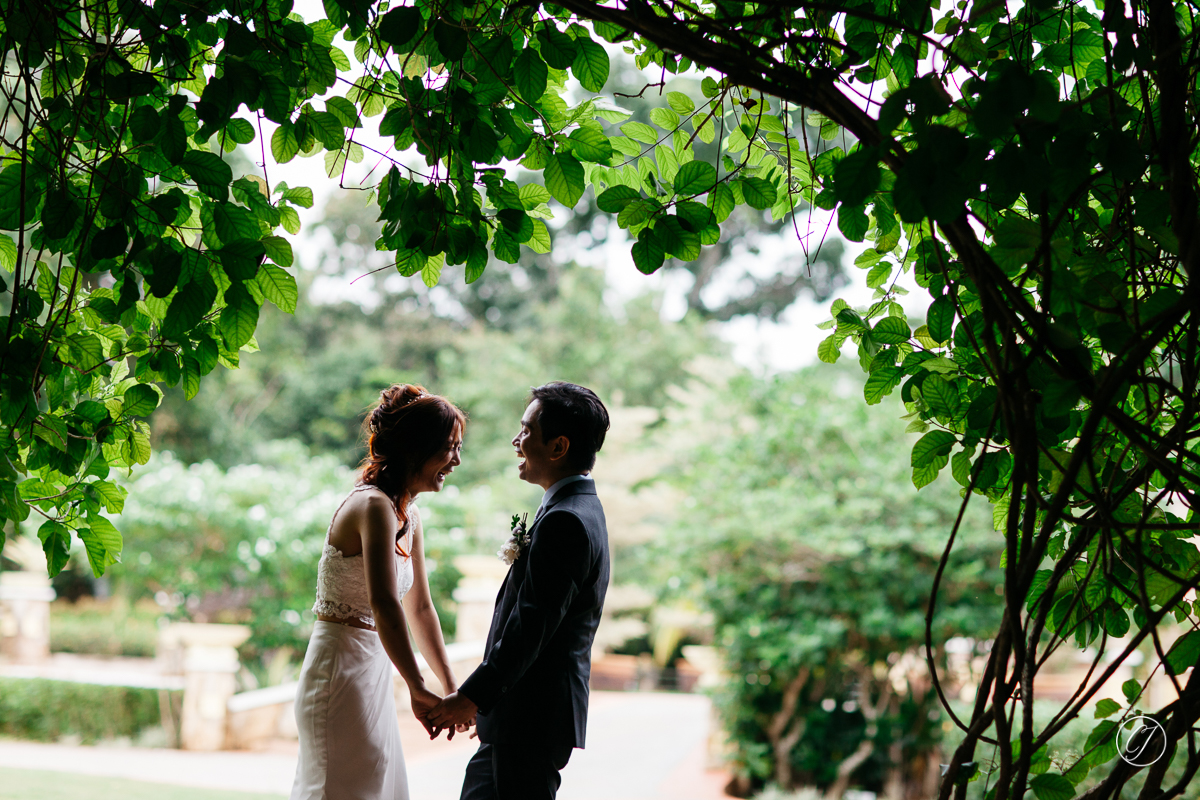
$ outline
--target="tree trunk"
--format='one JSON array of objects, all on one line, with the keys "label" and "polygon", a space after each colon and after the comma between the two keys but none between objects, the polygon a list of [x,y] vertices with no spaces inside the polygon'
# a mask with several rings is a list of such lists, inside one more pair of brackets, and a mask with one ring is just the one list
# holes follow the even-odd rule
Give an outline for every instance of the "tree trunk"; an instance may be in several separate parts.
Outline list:
[{"label": "tree trunk", "polygon": [[906,768],[902,762],[903,752],[903,744],[899,741],[895,741],[889,746],[888,757],[891,765],[887,772],[884,789],[884,797],[888,800],[905,800]]},{"label": "tree trunk", "polygon": [[800,694],[810,675],[810,669],[805,667],[790,681],[783,694],[781,709],[773,717],[767,733],[775,761],[775,782],[783,789],[791,788],[792,774],[790,762],[790,752],[803,735],[806,725],[806,720],[802,718],[792,721]]},{"label": "tree trunk", "polygon": [[863,740],[853,754],[841,762],[838,768],[836,779],[825,792],[825,800],[841,800],[842,796],[848,787],[852,773],[873,753],[875,745],[870,737]]}]

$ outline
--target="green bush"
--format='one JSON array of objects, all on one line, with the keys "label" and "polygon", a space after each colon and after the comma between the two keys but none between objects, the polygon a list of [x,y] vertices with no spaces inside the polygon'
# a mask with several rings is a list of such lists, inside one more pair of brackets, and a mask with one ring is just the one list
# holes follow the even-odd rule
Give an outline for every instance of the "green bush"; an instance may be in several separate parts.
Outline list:
[{"label": "green bush", "polygon": [[56,602],[51,607],[51,651],[96,655],[155,657],[157,644],[159,609],[142,607],[129,608],[127,604],[100,604],[84,599],[76,603]]},{"label": "green bush", "polygon": [[[868,406],[847,400],[863,392],[861,378],[842,368],[820,366],[766,380],[739,377],[697,424],[707,425],[709,441],[681,460],[675,483],[687,493],[678,526],[648,552],[647,585],[665,586],[663,600],[712,613],[715,642],[731,677],[713,697],[731,746],[730,764],[743,794],[775,783],[783,791],[809,786],[836,797],[852,786],[883,794],[885,786],[904,786],[908,796],[928,796],[929,762],[940,757],[943,713],[929,682],[924,653],[925,615],[937,565],[962,499],[945,481],[917,491],[911,483],[907,440],[894,425],[898,407]],[[939,670],[947,674],[945,642],[955,636],[979,643],[1000,615],[998,549],[990,518],[979,507],[971,507],[941,583],[932,631]]]},{"label": "green bush", "polygon": [[70,735],[78,736],[86,743],[122,737],[135,737],[147,729],[159,726],[161,722],[158,690],[153,689],[98,685],[39,679],[0,678],[0,735],[26,739],[52,741]]}]

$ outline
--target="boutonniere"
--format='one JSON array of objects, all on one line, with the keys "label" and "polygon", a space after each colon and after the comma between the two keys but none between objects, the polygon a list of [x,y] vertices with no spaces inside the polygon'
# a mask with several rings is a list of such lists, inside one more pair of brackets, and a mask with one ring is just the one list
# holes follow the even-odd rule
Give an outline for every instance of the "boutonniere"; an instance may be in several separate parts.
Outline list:
[{"label": "boutonniere", "polygon": [[519,515],[514,514],[511,523],[511,536],[497,552],[497,557],[510,567],[522,555],[530,543],[531,538],[526,529],[527,513]]}]

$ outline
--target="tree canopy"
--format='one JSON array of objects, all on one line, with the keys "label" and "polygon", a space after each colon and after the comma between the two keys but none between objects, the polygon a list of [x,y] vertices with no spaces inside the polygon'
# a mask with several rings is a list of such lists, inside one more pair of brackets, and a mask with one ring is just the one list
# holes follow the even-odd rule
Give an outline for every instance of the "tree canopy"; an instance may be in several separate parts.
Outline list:
[{"label": "tree canopy", "polygon": [[[668,604],[694,604],[713,616],[713,641],[721,648],[728,677],[714,698],[729,738],[730,761],[740,788],[752,790],[769,781],[783,788],[815,784],[829,798],[839,798],[851,784],[888,798],[929,797],[936,793],[946,718],[931,685],[925,658],[926,606],[947,534],[959,513],[960,499],[952,482],[938,482],[917,495],[912,487],[907,457],[911,442],[895,421],[894,404],[872,406],[846,401],[862,390],[863,376],[845,364],[833,368],[819,365],[763,381],[741,376],[714,397],[696,425],[708,431],[707,441],[680,455],[676,484],[686,495],[677,524],[648,554],[646,584],[656,586]],[[934,664],[945,674],[951,658],[965,659],[964,650],[982,653],[1004,607],[996,592],[1000,546],[985,507],[972,507],[946,572],[942,608],[934,626]]]},{"label": "tree canopy", "polygon": [[[1102,722],[1096,746],[1068,771],[1046,772],[1034,758],[1138,646],[1150,648],[1176,683],[1180,699],[1153,711],[1175,744],[1200,718],[1200,635],[1190,597],[1200,578],[1193,511],[1198,483],[1197,308],[1196,7],[1185,0],[976,2],[853,0],[798,2],[426,2],[388,7],[365,0],[326,0],[324,20],[302,21],[284,0],[245,6],[236,2],[3,0],[4,114],[0,143],[0,263],[8,305],[0,364],[0,514],[21,521],[35,509],[52,573],[63,565],[71,530],[82,538],[97,573],[118,558],[121,536],[105,517],[123,503],[108,471],[149,459],[144,416],[158,404],[162,385],[182,384],[190,395],[219,362],[232,367],[252,339],[261,303],[295,307],[290,245],[276,230],[294,231],[310,191],[267,182],[266,151],[278,162],[321,151],[334,174],[372,149],[393,163],[374,190],[383,229],[377,246],[393,253],[400,272],[434,284],[460,264],[468,282],[481,278],[490,257],[514,262],[522,248],[549,250],[551,201],[572,209],[591,188],[597,207],[630,233],[634,263],[644,272],[700,257],[739,205],[791,221],[803,236],[813,209],[831,210],[844,237],[868,245],[858,260],[877,299],[863,310],[835,303],[822,358],[835,361],[847,339],[857,345],[869,404],[898,389],[921,436],[911,454],[914,483],[927,485],[948,465],[969,502],[991,501],[1004,537],[1004,613],[973,712],[957,722],[968,732],[941,785],[941,797],[965,797],[980,741],[998,743],[990,796],[1068,797],[1089,769],[1108,770],[1088,796],[1113,797],[1137,775],[1143,798],[1179,796],[1200,764],[1200,752],[1188,747],[1184,779],[1165,787],[1169,757],[1145,769],[1115,758]],[[1045,655],[1068,642],[1095,647],[1097,669],[1049,726],[1036,728],[1028,698]],[[604,92],[614,44],[657,73],[660,103],[647,123],[632,121]],[[909,272],[932,299],[925,322],[914,330],[895,299],[899,274]],[[223,152],[241,145],[257,148],[264,174],[236,176]],[[668,77],[693,72],[701,92],[665,91]],[[1185,628],[1169,650],[1159,629],[1169,619]],[[518,163],[538,179],[520,186],[507,169]],[[371,145],[367,125],[391,145]],[[1122,643],[1101,665],[1110,638]]]}]

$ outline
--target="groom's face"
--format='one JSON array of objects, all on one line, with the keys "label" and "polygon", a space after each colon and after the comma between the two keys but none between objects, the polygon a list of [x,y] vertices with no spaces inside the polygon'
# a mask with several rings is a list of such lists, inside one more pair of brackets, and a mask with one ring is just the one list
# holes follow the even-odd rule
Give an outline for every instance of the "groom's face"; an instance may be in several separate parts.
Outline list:
[{"label": "groom's face", "polygon": [[522,480],[541,486],[553,471],[552,447],[543,441],[542,431],[538,420],[540,412],[540,401],[535,399],[527,407],[522,417],[520,431],[512,441],[520,460],[518,467],[519,476]]}]

